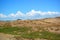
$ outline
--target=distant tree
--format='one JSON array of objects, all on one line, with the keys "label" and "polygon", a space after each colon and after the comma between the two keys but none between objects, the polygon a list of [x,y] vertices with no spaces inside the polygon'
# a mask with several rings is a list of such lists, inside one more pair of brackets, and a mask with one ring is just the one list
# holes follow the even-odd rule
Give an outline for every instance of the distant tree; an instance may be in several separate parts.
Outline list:
[{"label": "distant tree", "polygon": [[19,20],[23,20],[21,19],[16,19]]},{"label": "distant tree", "polygon": [[60,17],[56,17],[56,18],[60,18]]}]

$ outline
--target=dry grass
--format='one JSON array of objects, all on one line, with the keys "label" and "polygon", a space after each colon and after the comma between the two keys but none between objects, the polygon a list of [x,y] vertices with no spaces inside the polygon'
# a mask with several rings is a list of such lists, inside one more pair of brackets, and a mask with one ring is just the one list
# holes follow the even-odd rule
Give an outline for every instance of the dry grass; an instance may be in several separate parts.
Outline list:
[{"label": "dry grass", "polygon": [[[20,36],[15,36],[15,40],[60,40],[60,18],[46,18],[48,19],[35,20],[19,20],[7,22],[0,21],[0,32],[9,34],[18,35]],[[30,28],[31,28],[31,29],[30,30]],[[43,34],[43,35],[42,36],[42,34]]]},{"label": "dry grass", "polygon": [[[6,27],[4,26],[8,27],[12,26],[13,27],[17,27],[15,26],[19,27],[23,27],[23,26],[27,27],[31,27],[34,28],[32,29],[36,31],[39,30],[35,28],[40,28],[41,27],[45,29],[43,30],[47,29],[46,30],[51,32],[52,31],[57,32],[57,30],[59,34],[60,32],[60,18],[47,18],[47,19],[35,20],[19,20],[7,22],[2,22],[4,21],[1,22],[0,20],[0,26],[2,26]],[[57,29],[56,30],[56,28],[57,28]]]}]

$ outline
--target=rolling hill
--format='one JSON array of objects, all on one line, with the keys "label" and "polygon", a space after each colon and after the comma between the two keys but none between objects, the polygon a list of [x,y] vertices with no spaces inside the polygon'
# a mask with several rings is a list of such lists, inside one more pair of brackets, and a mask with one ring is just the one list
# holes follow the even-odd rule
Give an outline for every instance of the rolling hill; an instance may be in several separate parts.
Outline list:
[{"label": "rolling hill", "polygon": [[[29,20],[21,20],[7,21],[0,21],[0,34],[3,33],[5,34],[3,35],[10,34],[8,35],[12,34],[10,35],[15,35],[13,39],[10,40],[60,40],[60,17],[56,17],[54,18],[47,18],[43,19]],[[17,37],[15,36],[18,35]],[[6,36],[2,36],[4,37]],[[39,34],[39,35],[38,36],[38,34]],[[20,36],[19,37],[19,35],[20,35]],[[1,36],[0,35],[0,37],[1,37]],[[46,36],[46,37],[45,38],[45,36]],[[10,37],[9,36],[9,38],[10,38]],[[51,37],[52,37],[52,38],[51,39]],[[7,40],[7,39],[6,38],[6,40]]]}]

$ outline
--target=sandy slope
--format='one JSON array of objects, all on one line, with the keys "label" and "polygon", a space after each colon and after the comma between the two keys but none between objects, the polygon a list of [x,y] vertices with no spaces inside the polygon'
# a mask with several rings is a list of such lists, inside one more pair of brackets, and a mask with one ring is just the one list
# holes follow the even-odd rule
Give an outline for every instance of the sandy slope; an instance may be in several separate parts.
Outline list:
[{"label": "sandy slope", "polygon": [[[58,18],[49,18],[36,20],[18,20],[7,22],[0,21],[0,28],[1,26],[6,27],[7,26],[8,27],[12,27],[10,26],[15,27],[32,27],[33,29],[33,30],[37,31],[39,27],[40,27],[47,31],[60,34],[60,17],[56,17]],[[0,33],[0,40],[17,40],[16,38],[13,37],[15,36],[8,34]],[[45,39],[34,39],[37,40],[47,40]],[[30,40],[28,39],[23,39],[24,40]],[[22,39],[18,39],[18,40],[22,40]]]}]

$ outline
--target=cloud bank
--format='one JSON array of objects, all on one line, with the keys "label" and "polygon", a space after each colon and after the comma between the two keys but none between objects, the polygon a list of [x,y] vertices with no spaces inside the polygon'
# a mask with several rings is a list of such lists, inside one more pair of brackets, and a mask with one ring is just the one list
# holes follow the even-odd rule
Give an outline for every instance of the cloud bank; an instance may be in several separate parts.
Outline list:
[{"label": "cloud bank", "polygon": [[1,13],[0,14],[0,18],[4,18],[17,19],[37,19],[49,17],[60,16],[60,12],[52,12],[50,11],[46,12],[40,11],[32,10],[26,13],[22,13],[21,11],[17,11],[16,13],[10,13],[9,15],[5,15]]}]

